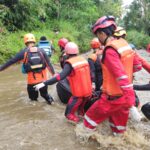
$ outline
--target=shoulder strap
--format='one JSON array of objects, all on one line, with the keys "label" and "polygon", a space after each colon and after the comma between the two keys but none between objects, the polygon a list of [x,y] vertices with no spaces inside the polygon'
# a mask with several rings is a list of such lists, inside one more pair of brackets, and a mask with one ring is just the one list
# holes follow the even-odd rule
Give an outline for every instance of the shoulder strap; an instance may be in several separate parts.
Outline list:
[{"label": "shoulder strap", "polygon": [[28,54],[30,49],[28,48],[27,47],[25,54],[24,53],[24,58],[23,63],[25,64],[26,63]]}]

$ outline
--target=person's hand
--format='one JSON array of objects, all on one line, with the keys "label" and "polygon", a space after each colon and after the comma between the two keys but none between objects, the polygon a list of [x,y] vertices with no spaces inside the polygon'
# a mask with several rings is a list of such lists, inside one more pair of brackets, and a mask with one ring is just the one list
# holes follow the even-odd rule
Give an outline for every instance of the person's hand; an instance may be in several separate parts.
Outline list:
[{"label": "person's hand", "polygon": [[34,86],[34,87],[37,92],[40,88],[41,88],[45,86],[45,84],[44,83],[40,83]]},{"label": "person's hand", "polygon": [[142,117],[141,114],[140,114],[135,106],[132,106],[130,109],[130,117],[133,121],[137,122],[141,121]]}]

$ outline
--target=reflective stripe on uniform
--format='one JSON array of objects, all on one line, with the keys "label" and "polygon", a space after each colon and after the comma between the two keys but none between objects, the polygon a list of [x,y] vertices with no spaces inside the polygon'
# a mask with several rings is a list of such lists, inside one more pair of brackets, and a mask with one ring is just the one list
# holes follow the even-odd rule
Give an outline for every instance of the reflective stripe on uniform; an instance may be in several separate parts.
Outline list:
[{"label": "reflective stripe on uniform", "polygon": [[128,76],[126,75],[124,75],[117,78],[118,81],[124,79],[128,78]]},{"label": "reflective stripe on uniform", "polygon": [[117,126],[112,123],[110,123],[110,126],[115,128],[119,130],[126,130],[126,126]]},{"label": "reflective stripe on uniform", "polygon": [[132,48],[128,45],[129,46],[125,46],[118,49],[118,51],[120,54],[123,53],[123,52],[131,49]]},{"label": "reflective stripe on uniform", "polygon": [[133,87],[133,84],[127,84],[129,85],[121,86],[121,88],[126,88]]},{"label": "reflective stripe on uniform", "polygon": [[135,68],[142,67],[142,65],[140,64],[132,66]]},{"label": "reflective stripe on uniform", "polygon": [[77,65],[87,64],[87,61],[79,61],[81,62],[77,62],[71,65],[74,67],[79,66]]},{"label": "reflective stripe on uniform", "polygon": [[95,127],[95,126],[99,125],[97,123],[92,120],[86,115],[84,115],[85,120],[90,124]]}]

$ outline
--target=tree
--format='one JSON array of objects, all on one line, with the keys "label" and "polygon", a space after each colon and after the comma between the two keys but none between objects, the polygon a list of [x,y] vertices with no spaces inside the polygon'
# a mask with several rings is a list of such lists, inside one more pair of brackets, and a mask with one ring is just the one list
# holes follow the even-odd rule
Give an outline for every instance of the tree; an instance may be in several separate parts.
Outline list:
[{"label": "tree", "polygon": [[129,12],[127,12],[126,16],[124,18],[124,23],[127,29],[135,29],[139,31],[144,31],[146,33],[150,34],[150,30],[149,26],[150,22],[150,1],[148,0],[135,0],[135,2],[134,0],[129,8]]}]

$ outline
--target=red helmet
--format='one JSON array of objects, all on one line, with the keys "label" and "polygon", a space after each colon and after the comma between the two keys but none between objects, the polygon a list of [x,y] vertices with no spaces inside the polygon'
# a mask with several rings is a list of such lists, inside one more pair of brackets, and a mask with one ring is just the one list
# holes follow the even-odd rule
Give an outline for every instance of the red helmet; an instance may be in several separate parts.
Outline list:
[{"label": "red helmet", "polygon": [[100,27],[102,29],[108,27],[112,25],[114,25],[114,26],[116,30],[116,26],[115,19],[113,16],[104,16],[100,18],[99,18],[93,26],[92,28],[92,32],[95,33]]},{"label": "red helmet", "polygon": [[61,38],[60,40],[59,38],[58,45],[64,48],[67,43],[68,43],[68,39],[64,38]]},{"label": "red helmet", "polygon": [[90,44],[91,48],[96,49],[96,48],[100,48],[101,44],[98,39],[99,38],[93,38]]},{"label": "red helmet", "polygon": [[78,46],[73,42],[68,42],[65,47],[65,50],[66,54],[78,54],[79,53]]}]

